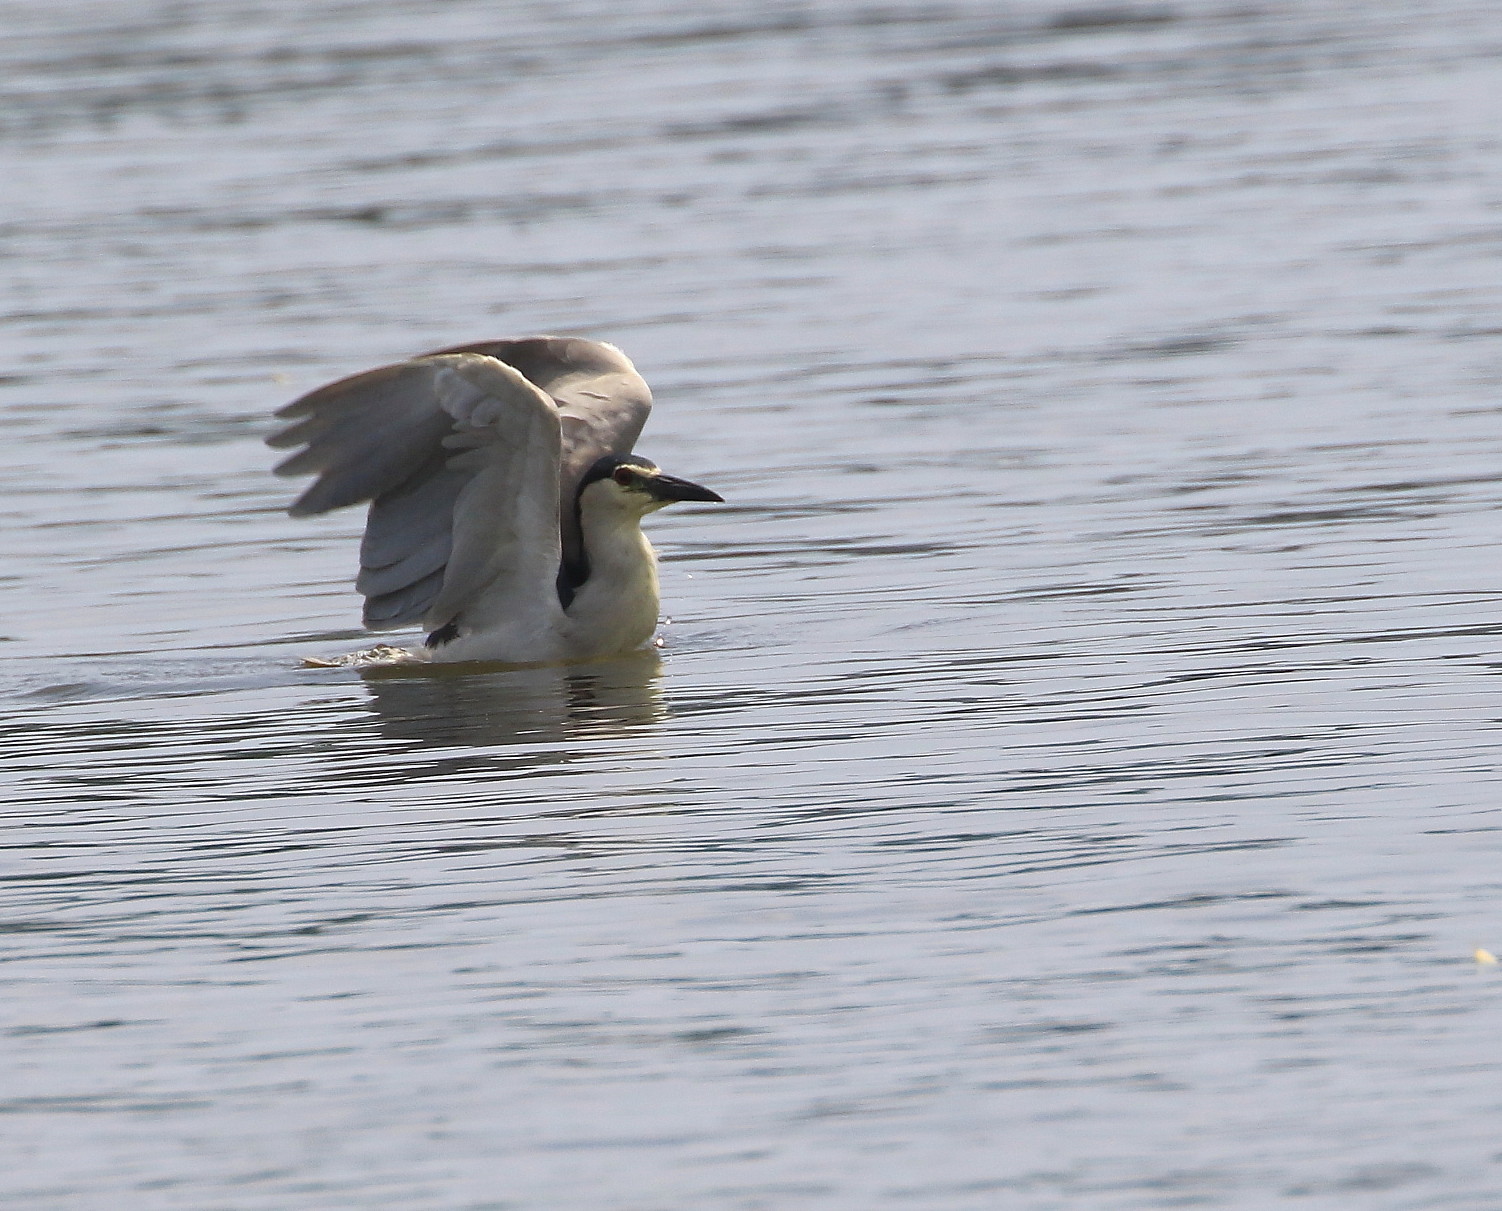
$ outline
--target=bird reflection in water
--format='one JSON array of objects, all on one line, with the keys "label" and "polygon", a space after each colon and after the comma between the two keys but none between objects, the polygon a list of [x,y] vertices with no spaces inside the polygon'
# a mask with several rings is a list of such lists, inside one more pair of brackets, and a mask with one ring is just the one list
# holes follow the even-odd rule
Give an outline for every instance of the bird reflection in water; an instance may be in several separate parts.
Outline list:
[{"label": "bird reflection in water", "polygon": [[560,742],[628,736],[655,725],[665,717],[661,691],[662,658],[650,648],[607,661],[585,664],[496,668],[489,672],[476,671],[475,666],[395,666],[362,670],[372,711],[383,736],[410,744],[431,747],[475,746],[527,748],[520,765],[550,764],[568,759],[568,751],[536,752]]}]

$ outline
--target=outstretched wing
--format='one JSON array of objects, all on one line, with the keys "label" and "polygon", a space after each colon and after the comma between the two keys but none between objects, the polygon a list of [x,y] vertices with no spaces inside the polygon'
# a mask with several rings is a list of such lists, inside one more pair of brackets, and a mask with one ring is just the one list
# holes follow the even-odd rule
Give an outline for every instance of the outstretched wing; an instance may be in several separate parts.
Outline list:
[{"label": "outstretched wing", "polygon": [[[483,490],[471,486],[481,470],[506,457],[501,448],[506,441],[520,441],[519,452],[534,440],[489,424],[495,438],[457,447],[446,443],[463,432],[458,415],[467,392],[497,392],[492,398],[539,401],[527,384],[541,390],[559,431],[551,466],[557,481],[551,540],[525,546],[529,556],[553,550],[552,576],[563,553],[576,561],[581,546],[573,503],[580,478],[601,455],[629,453],[652,406],[649,388],[623,353],[611,346],[581,338],[544,336],[474,343],[352,376],[311,392],[277,412],[295,423],[269,440],[275,448],[306,447],[277,467],[278,474],[319,476],[290,509],[293,516],[304,516],[370,500],[357,587],[366,596],[365,625],[388,630],[422,621],[436,628],[450,619],[433,620],[473,587],[480,568],[498,566],[494,552],[479,562],[469,561],[480,540],[465,527],[481,524],[486,512],[506,509],[495,475]],[[444,401],[440,384],[456,382],[469,384]],[[492,359],[503,365],[487,375],[479,365]],[[512,467],[519,475],[532,467]]]},{"label": "outstretched wing", "polygon": [[562,431],[562,452],[560,470],[560,520],[564,557],[575,563],[582,553],[574,502],[580,480],[598,459],[606,455],[623,456],[632,450],[651,411],[651,390],[626,355],[612,345],[575,337],[542,336],[475,343],[439,351],[445,354],[473,352],[493,357],[515,368],[557,403]]},{"label": "outstretched wing", "polygon": [[462,354],[423,357],[342,380],[299,399],[277,413],[295,422],[269,441],[275,447],[305,446],[276,469],[281,475],[317,474],[317,479],[290,508],[296,517],[370,500],[357,587],[366,597],[365,625],[381,630],[420,621],[436,630],[483,595],[500,597],[552,589],[560,558],[557,512],[561,435],[556,404],[514,368],[484,355]]}]

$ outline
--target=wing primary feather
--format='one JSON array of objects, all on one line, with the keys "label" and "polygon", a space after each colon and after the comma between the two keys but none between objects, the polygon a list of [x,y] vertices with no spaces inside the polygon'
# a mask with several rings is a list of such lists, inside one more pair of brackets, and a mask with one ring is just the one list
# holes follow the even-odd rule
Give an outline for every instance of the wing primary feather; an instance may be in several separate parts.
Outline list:
[{"label": "wing primary feather", "polygon": [[373,630],[389,630],[413,625],[420,621],[442,588],[443,568],[399,590],[367,599],[363,613],[364,626]]}]

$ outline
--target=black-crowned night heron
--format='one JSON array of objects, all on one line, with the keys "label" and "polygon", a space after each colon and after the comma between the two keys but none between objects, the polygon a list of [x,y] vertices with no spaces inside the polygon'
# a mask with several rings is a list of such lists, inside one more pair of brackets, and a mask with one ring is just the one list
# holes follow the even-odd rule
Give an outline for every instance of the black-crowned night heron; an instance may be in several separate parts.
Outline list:
[{"label": "black-crowned night heron", "polygon": [[375,631],[420,624],[428,633],[424,647],[408,658],[438,661],[548,662],[597,659],[641,647],[652,638],[658,620],[659,594],[654,552],[639,528],[644,515],[675,501],[722,501],[716,492],[661,472],[653,462],[630,453],[651,409],[651,391],[625,355],[611,345],[570,337],[532,337],[460,346],[345,378],[303,396],[276,413],[293,422],[268,440],[274,448],[304,447],[276,467],[281,476],[318,475],[289,510],[295,518],[370,501],[356,587],[365,597],[364,624]]}]

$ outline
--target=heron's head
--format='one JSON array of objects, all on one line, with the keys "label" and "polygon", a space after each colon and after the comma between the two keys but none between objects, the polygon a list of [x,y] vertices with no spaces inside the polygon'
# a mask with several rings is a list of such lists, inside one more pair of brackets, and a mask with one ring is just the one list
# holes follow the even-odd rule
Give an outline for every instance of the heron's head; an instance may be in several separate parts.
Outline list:
[{"label": "heron's head", "polygon": [[591,499],[642,515],[678,501],[723,502],[723,497],[711,490],[681,478],[664,473],[650,460],[634,454],[625,456],[607,456],[598,460],[581,480],[579,491],[580,502]]}]

